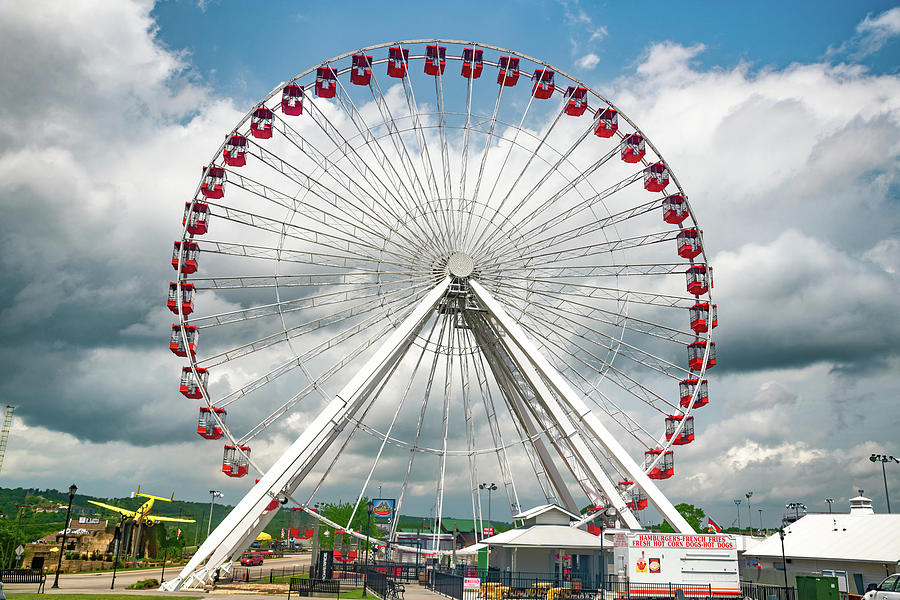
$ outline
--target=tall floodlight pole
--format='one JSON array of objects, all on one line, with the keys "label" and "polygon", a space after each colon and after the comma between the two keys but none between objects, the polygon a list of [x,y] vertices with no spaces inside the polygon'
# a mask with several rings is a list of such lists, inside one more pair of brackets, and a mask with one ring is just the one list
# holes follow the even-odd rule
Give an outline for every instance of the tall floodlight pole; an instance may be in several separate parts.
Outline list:
[{"label": "tall floodlight pole", "polygon": [[62,556],[65,550],[65,546],[67,538],[71,508],[74,497],[77,491],[77,486],[73,483],[69,489],[69,499],[63,533],[63,535],[54,582],[51,588],[59,588],[58,584],[61,567]]},{"label": "tall floodlight pole", "polygon": [[763,522],[762,516],[763,510],[761,507],[759,510],[758,508],[759,516],[759,522],[758,531],[762,532],[763,526],[762,528]]},{"label": "tall floodlight pole", "polygon": [[366,554],[365,559],[364,582],[362,597],[366,597],[367,591],[366,593],[369,567],[369,557],[370,535],[371,516],[373,505],[372,501],[368,501],[366,505],[367,511],[366,538]]},{"label": "tall floodlight pole", "polygon": [[807,509],[806,505],[800,502],[792,502],[785,505],[787,510],[795,510],[795,521],[799,520],[799,510],[803,509],[802,510],[806,511]]},{"label": "tall floodlight pole", "polygon": [[224,497],[224,495],[221,491],[215,490],[209,490],[211,497],[211,501],[209,518],[208,522],[207,537],[208,539],[210,532],[213,513],[213,508],[215,499]]},{"label": "tall floodlight pole", "polygon": [[736,507],[737,515],[737,527],[739,531],[741,530],[740,521],[740,514],[739,505],[743,502],[739,499],[734,499],[733,501]]},{"label": "tall floodlight pole", "polygon": [[489,505],[488,518],[489,526],[491,526],[491,506],[492,492],[498,489],[498,487],[495,483],[491,482],[492,483],[483,483],[479,484],[479,489],[483,489],[488,491],[489,497]]},{"label": "tall floodlight pole", "polygon": [[834,501],[834,498],[828,497],[829,498],[825,498],[825,500],[828,505],[828,510],[829,514],[832,514],[832,505]]},{"label": "tall floodlight pole", "polygon": [[886,476],[885,465],[886,462],[891,462],[900,463],[900,460],[892,456],[877,454],[872,454],[870,457],[870,461],[875,462],[881,462],[882,466],[885,491],[888,513],[891,514],[891,509],[888,488]]},{"label": "tall floodlight pole", "polygon": [[113,571],[110,589],[113,591],[116,577],[117,566],[122,539],[124,536],[125,519],[126,519],[125,515],[122,515],[120,524],[116,526],[114,535],[115,545],[115,551]]},{"label": "tall floodlight pole", "polygon": [[753,491],[748,491],[745,495],[747,500],[748,514],[748,529],[752,535],[752,520],[751,503],[750,499],[753,495]]}]

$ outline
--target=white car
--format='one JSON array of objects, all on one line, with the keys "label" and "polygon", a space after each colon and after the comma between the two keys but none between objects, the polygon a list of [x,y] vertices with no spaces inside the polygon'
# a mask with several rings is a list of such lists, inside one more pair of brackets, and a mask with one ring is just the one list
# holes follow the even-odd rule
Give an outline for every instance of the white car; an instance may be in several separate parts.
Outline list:
[{"label": "white car", "polygon": [[874,589],[868,592],[863,596],[863,600],[900,600],[900,574],[892,574],[884,580]]}]

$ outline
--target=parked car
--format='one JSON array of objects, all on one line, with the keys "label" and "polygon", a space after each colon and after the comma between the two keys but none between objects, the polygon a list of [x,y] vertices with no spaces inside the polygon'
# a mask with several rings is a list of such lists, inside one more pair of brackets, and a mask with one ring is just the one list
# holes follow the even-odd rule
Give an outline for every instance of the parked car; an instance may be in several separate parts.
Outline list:
[{"label": "parked car", "polygon": [[251,554],[246,554],[241,558],[240,563],[243,566],[257,566],[263,564],[263,555],[255,553],[249,553]]},{"label": "parked car", "polygon": [[863,596],[863,600],[900,600],[900,573],[896,573],[889,576],[885,579],[874,589],[868,592]]}]

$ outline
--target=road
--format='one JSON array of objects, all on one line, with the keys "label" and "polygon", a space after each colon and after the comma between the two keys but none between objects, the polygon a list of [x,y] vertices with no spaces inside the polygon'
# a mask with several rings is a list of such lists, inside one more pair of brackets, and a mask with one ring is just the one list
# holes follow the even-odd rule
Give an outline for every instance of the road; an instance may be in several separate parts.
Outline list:
[{"label": "road", "polygon": [[[47,575],[46,593],[88,593],[109,592],[112,580],[112,572],[72,574],[60,574],[59,589],[51,589],[54,578],[53,572]],[[120,592],[125,589],[131,584],[144,579],[154,578],[159,579],[162,572],[161,568],[123,571],[116,572],[115,590]],[[263,566],[252,568],[264,570],[297,567],[308,568],[310,561],[310,553],[287,556],[286,558],[266,560]],[[11,584],[4,586],[4,591],[27,592],[34,592],[38,587],[34,584]],[[165,571],[166,579],[176,576],[182,567],[167,566]],[[169,593],[146,589],[147,593],[166,595],[184,595],[184,592]]]}]

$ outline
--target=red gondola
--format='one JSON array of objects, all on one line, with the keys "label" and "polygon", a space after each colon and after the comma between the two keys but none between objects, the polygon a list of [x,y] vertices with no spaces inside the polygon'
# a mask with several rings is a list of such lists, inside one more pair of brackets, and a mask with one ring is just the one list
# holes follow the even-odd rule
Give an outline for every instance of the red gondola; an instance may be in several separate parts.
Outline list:
[{"label": "red gondola", "polygon": [[187,224],[187,230],[190,235],[202,235],[207,233],[210,214],[210,210],[208,204],[194,201],[196,202],[186,202],[185,205],[183,220],[183,225]]},{"label": "red gondola", "polygon": [[409,53],[409,49],[398,47],[389,47],[388,54],[387,73],[390,77],[399,78],[405,77],[408,63]]},{"label": "red gondola", "polygon": [[225,163],[229,166],[240,167],[245,166],[246,162],[247,139],[243,136],[238,134],[233,134],[229,136],[223,151],[223,158]]},{"label": "red gondola", "polygon": [[660,449],[652,449],[645,452],[645,469],[661,454],[663,454],[662,458],[657,462],[655,466],[647,472],[648,477],[652,479],[666,479],[674,476],[674,452],[670,450],[664,452]]},{"label": "red gondola", "polygon": [[461,75],[466,78],[476,79],[479,78],[483,70],[483,49],[463,48],[463,61]]},{"label": "red gondola", "polygon": [[594,130],[594,134],[599,137],[606,138],[612,137],[618,131],[618,115],[616,110],[611,108],[601,109],[596,112],[596,124]]},{"label": "red gondola", "polygon": [[283,88],[281,106],[283,114],[291,116],[297,116],[302,114],[303,110],[303,105],[304,87],[294,84],[289,84]]},{"label": "red gondola", "polygon": [[426,45],[426,56],[424,64],[424,73],[434,76],[443,75],[446,64],[446,46]]},{"label": "red gondola", "polygon": [[225,168],[213,166],[211,167],[203,166],[203,180],[201,186],[201,192],[204,197],[212,199],[221,199],[224,195],[224,186],[226,179]]},{"label": "red gondola", "polygon": [[666,223],[675,224],[679,224],[685,220],[689,215],[686,199],[680,194],[674,194],[666,197],[663,201],[663,219]]},{"label": "red gondola", "polygon": [[231,477],[243,477],[248,473],[249,459],[246,455],[250,453],[250,447],[246,446],[240,446],[226,445],[224,448],[222,471],[227,475]]},{"label": "red gondola", "polygon": [[263,106],[254,110],[251,120],[250,131],[253,136],[260,139],[268,139],[272,137],[273,133],[273,122],[274,118],[271,110]]},{"label": "red gondola", "polygon": [[695,296],[699,296],[706,293],[711,286],[711,268],[701,264],[691,266],[686,272],[687,291]]},{"label": "red gondola", "polygon": [[[666,430],[666,440],[671,442],[675,445],[686,445],[693,441],[695,437],[694,432],[694,418],[691,416],[685,417],[681,415],[666,416],[665,422]],[[685,421],[680,433],[676,437],[675,432],[682,421]]]},{"label": "red gondola", "polygon": [[199,413],[197,433],[202,437],[208,439],[219,439],[224,436],[224,432],[213,414],[218,415],[219,419],[224,422],[227,415],[225,408],[216,408],[200,407]]},{"label": "red gondola", "polygon": [[[193,242],[187,242],[182,258],[183,262],[181,266],[181,272],[187,274],[191,274],[196,272],[198,268],[198,260],[200,251],[197,243]],[[172,259],[172,265],[176,272],[179,268],[179,254],[181,247],[181,241],[175,241]]]},{"label": "red gondola", "polygon": [[588,108],[587,88],[582,87],[568,86],[566,93],[567,102],[565,109],[566,114],[572,116],[581,116]]},{"label": "red gondola", "polygon": [[186,357],[188,350],[193,358],[196,353],[196,349],[199,338],[199,332],[195,326],[185,325],[185,332],[188,342],[188,346],[186,351],[181,333],[181,329],[179,325],[172,325],[172,331],[170,339],[170,350],[179,357]]},{"label": "red gondola", "polygon": [[[698,384],[698,379],[686,379],[679,382],[680,404],[683,408],[689,408],[691,399]],[[708,380],[703,380],[699,382],[699,390],[695,401],[693,407],[698,408],[704,406],[709,403],[708,390]]]},{"label": "red gondola", "polygon": [[[702,367],[706,346],[706,342],[702,341],[698,341],[692,343],[687,346],[688,352],[688,361],[689,369],[693,371],[699,371]],[[716,342],[710,342],[709,355],[707,365],[707,369],[714,367],[716,364]]]},{"label": "red gondola", "polygon": [[690,326],[693,331],[697,333],[706,333],[709,329],[717,327],[717,304],[697,303],[690,308]]},{"label": "red gondola", "polygon": [[209,374],[205,368],[197,368],[198,381],[190,367],[183,367],[180,383],[180,392],[189,399],[198,399],[202,397],[202,393],[201,389],[207,389]]},{"label": "red gondola", "polygon": [[519,69],[520,59],[516,57],[502,56],[498,62],[499,70],[497,79],[497,83],[508,87],[515,86],[518,81],[520,73]]},{"label": "red gondola", "polygon": [[646,153],[645,141],[639,133],[634,133],[625,137],[622,141],[620,146],[621,150],[621,159],[627,163],[636,163],[642,160]]},{"label": "red gondola", "polygon": [[681,229],[676,239],[677,243],[677,254],[683,258],[692,259],[699,255],[702,251],[701,238],[702,232],[694,228]]},{"label": "red gondola", "polygon": [[[182,283],[181,287],[182,291],[181,302],[180,302],[183,315],[189,315],[193,310],[193,302],[194,288],[193,284],[187,283]],[[167,303],[168,308],[175,314],[178,314],[179,302],[177,296],[177,283],[170,281]]]},{"label": "red gondola", "polygon": [[551,97],[555,89],[554,79],[555,73],[553,70],[545,69],[536,69],[532,77],[534,82],[532,90],[532,96],[539,99],[547,99]]},{"label": "red gondola", "polygon": [[[648,499],[639,488],[633,487],[634,482],[629,480],[627,481],[620,481],[618,484],[620,491],[627,494],[626,497],[630,498],[626,503],[629,509],[636,511],[638,511],[646,509],[648,505]],[[631,487],[631,491],[627,493],[628,487]]]},{"label": "red gondola", "polygon": [[647,191],[656,192],[662,191],[669,184],[669,173],[667,168],[663,162],[657,162],[647,167],[644,171],[644,186]]},{"label": "red gondola", "polygon": [[368,56],[363,54],[355,54],[351,56],[352,61],[352,65],[350,78],[351,82],[356,85],[369,85],[372,73],[371,69],[373,60],[372,56]]},{"label": "red gondola", "polygon": [[331,98],[335,96],[337,88],[337,73],[332,67],[318,67],[317,71],[314,91],[317,97],[327,98]]}]

